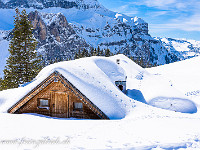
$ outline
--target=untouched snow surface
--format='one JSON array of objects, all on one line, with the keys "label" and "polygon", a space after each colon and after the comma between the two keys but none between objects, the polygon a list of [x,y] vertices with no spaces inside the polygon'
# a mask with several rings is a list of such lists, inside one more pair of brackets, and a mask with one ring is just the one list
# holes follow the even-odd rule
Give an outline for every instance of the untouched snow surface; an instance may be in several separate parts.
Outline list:
[{"label": "untouched snow surface", "polygon": [[[154,75],[149,73],[144,69],[140,67],[123,55],[117,55],[109,58],[99,57],[85,58],[74,61],[56,63],[43,69],[33,82],[26,86],[15,89],[8,90],[0,92],[0,145],[0,149],[10,150],[17,149],[21,150],[28,149],[34,150],[35,149],[97,149],[119,149],[158,150],[169,150],[173,149],[178,150],[200,150],[200,113],[189,114],[166,110],[150,106],[143,103],[150,103],[153,99],[157,99],[161,102],[163,101],[162,105],[168,105],[171,107],[171,103],[175,100],[177,106],[183,106],[186,108],[178,108],[179,111],[191,111],[197,109],[191,103],[186,96],[176,89],[177,86],[171,84],[174,83],[167,78],[157,74]],[[78,88],[112,119],[117,118],[122,120],[81,120],[72,118],[68,119],[53,118],[45,116],[33,114],[9,114],[5,113],[8,108],[16,102],[20,98],[38,84],[51,73],[56,70],[60,72]],[[129,98],[124,94],[114,85],[114,81],[119,80],[124,80],[127,76],[127,83],[128,95],[134,99]],[[194,69],[189,71],[188,75],[192,76],[198,71]],[[120,59],[120,64],[116,65],[116,59]],[[157,68],[147,69],[151,72]],[[187,60],[192,62],[194,60]],[[167,109],[173,110],[172,108]]]},{"label": "untouched snow surface", "polygon": [[[47,117],[28,114],[0,114],[1,123],[0,126],[0,142],[3,140],[14,140],[13,144],[0,144],[0,149],[11,150],[15,149],[20,150],[28,149],[31,150],[42,150],[46,149],[50,150],[61,149],[59,150],[70,149],[126,149],[149,150],[153,149],[160,150],[181,150],[185,149],[190,150],[200,150],[200,118],[194,115],[188,114],[183,114],[162,110],[150,109],[140,104],[141,107],[136,107],[130,116],[125,119],[119,120],[75,120],[51,118]],[[54,141],[57,141],[57,144],[50,144]],[[60,143],[64,141],[69,141],[67,143]]]},{"label": "untouched snow surface", "polygon": [[199,69],[200,63],[200,57],[197,57],[178,62],[171,64],[161,66],[153,68],[152,68],[146,70],[152,73],[163,78],[167,78],[171,83],[174,87],[183,93],[190,99],[194,101],[199,108],[200,104],[200,78],[199,80],[200,74],[200,67]]}]

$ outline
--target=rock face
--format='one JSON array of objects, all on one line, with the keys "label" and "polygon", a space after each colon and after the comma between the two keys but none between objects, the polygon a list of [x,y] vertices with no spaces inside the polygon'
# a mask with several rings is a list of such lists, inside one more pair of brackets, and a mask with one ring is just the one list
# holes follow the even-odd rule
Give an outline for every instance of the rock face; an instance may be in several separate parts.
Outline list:
[{"label": "rock face", "polygon": [[51,0],[11,0],[5,3],[1,2],[0,4],[0,8],[5,8],[9,9],[19,7],[24,8],[28,8],[32,7],[36,9],[40,9],[52,7],[56,7],[67,8],[67,9],[69,8],[78,7],[76,3],[77,2],[72,1],[58,0],[53,0],[55,1]]},{"label": "rock face", "polygon": [[58,61],[62,60],[73,59],[74,54],[77,50],[81,50],[85,48],[89,48],[90,47],[84,40],[79,37],[71,27],[64,16],[61,14],[50,14],[40,13],[36,11],[35,12],[31,12],[28,17],[30,18],[28,19],[32,22],[34,29],[34,35],[35,37],[38,41],[38,50],[43,56],[47,64],[48,62],[57,60]]},{"label": "rock face", "polygon": [[34,34],[39,43],[38,46],[38,50],[44,57],[47,62],[52,60],[65,60],[68,58],[73,58],[76,51],[81,50],[85,48],[89,50],[92,47],[97,48],[99,45],[101,49],[108,48],[114,53],[122,53],[130,57],[139,58],[141,57],[145,60],[149,61],[153,64],[155,63],[159,65],[173,62],[179,60],[173,53],[169,53],[166,48],[162,44],[162,42],[151,37],[148,33],[148,23],[137,17],[128,17],[128,16],[110,11],[104,7],[96,0],[20,0],[12,0],[4,2],[1,0],[0,7],[0,13],[4,9],[12,9],[18,7],[26,8],[27,12],[33,11],[33,7],[38,10],[29,14],[29,19],[31,20],[34,27]]},{"label": "rock face", "polygon": [[0,8],[12,9],[18,7],[25,8],[29,8],[31,7],[37,9],[43,9],[53,7],[58,7],[67,9],[71,8],[86,9],[95,8],[99,8],[100,6],[100,5],[97,0],[6,0],[5,2],[2,0],[0,2]]}]

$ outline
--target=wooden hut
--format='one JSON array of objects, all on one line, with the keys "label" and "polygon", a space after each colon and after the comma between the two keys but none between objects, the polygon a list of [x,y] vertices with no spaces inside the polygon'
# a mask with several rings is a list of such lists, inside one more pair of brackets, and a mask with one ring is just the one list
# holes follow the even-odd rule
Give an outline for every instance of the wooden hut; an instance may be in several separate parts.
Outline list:
[{"label": "wooden hut", "polygon": [[106,115],[82,93],[61,74],[56,71],[51,74],[43,81],[36,87],[30,92],[26,95],[8,110],[9,113],[21,114],[22,113],[35,113],[54,117],[67,118],[73,118],[96,119],[109,119]]}]

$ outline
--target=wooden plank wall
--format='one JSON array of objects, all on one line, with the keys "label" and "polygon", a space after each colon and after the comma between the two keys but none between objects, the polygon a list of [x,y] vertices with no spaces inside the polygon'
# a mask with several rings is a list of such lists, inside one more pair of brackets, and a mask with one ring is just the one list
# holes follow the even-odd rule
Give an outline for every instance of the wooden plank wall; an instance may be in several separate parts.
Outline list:
[{"label": "wooden plank wall", "polygon": [[[52,82],[45,88],[41,91],[24,105],[14,113],[36,113],[49,116],[55,117],[66,118],[70,117],[75,118],[95,119],[100,119],[100,117],[93,112],[87,105],[83,103],[83,111],[74,110],[74,102],[81,103],[83,102],[68,88],[64,86],[60,81],[57,82]],[[49,109],[39,108],[38,105],[38,99],[48,99],[49,101]],[[69,87],[71,86],[69,85],[68,85]]]}]

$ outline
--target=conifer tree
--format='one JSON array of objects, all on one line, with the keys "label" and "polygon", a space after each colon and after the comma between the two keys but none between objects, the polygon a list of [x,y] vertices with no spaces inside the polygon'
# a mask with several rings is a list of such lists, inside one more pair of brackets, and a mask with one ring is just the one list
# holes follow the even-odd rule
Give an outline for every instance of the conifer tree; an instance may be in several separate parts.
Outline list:
[{"label": "conifer tree", "polygon": [[95,47],[94,51],[93,56],[97,56],[97,49]]},{"label": "conifer tree", "polygon": [[104,50],[102,50],[104,49],[100,50],[100,56],[104,56]]},{"label": "conifer tree", "polygon": [[31,23],[28,19],[28,16],[25,10],[24,10],[20,13],[19,9],[16,8],[16,14],[14,22],[14,25],[13,36],[10,42],[9,47],[10,56],[8,57],[5,69],[4,70],[4,77],[2,85],[4,89],[11,88],[15,88],[22,84],[29,82],[35,77],[42,67],[41,60],[39,56],[37,55],[36,48],[37,43],[33,36],[33,31]]},{"label": "conifer tree", "polygon": [[92,56],[96,56],[94,54],[94,48],[92,47],[90,51],[90,55]]},{"label": "conifer tree", "polygon": [[105,51],[105,57],[107,57],[111,56],[111,53],[109,49],[107,48]]},{"label": "conifer tree", "polygon": [[89,57],[90,56],[87,50],[84,48],[81,54],[81,58],[85,57]]},{"label": "conifer tree", "polygon": [[97,56],[100,56],[100,47],[98,45],[97,52]]},{"label": "conifer tree", "polygon": [[76,51],[74,58],[75,59],[79,59],[79,57],[80,57],[78,53]]}]

